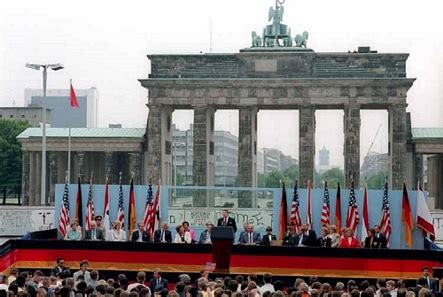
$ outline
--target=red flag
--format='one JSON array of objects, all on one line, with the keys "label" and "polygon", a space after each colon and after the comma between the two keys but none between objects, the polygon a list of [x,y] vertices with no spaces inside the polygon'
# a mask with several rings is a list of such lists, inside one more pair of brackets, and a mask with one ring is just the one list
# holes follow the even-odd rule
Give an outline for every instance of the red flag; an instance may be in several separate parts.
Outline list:
[{"label": "red flag", "polygon": [[78,187],[76,201],[76,205],[75,218],[78,222],[79,226],[83,224],[83,219],[82,214],[83,216],[82,198],[81,185],[81,179],[79,175],[78,180]]},{"label": "red flag", "polygon": [[71,107],[79,107],[79,106],[76,94],[71,81],[70,86],[70,103]]},{"label": "red flag", "polygon": [[431,240],[434,241],[435,239],[435,232],[433,224],[433,220],[422,189],[420,184],[419,183],[417,190],[417,216],[416,214],[417,227],[421,228],[424,234],[424,236],[428,236],[429,233],[429,235]]},{"label": "red flag", "polygon": [[287,212],[287,198],[286,194],[285,185],[283,181],[282,186],[281,200],[280,209],[279,230],[279,239],[283,239],[284,236],[287,230],[288,217]]},{"label": "red flag", "polygon": [[307,212],[306,223],[308,226],[309,230],[312,230],[312,219],[311,202],[311,183],[309,179],[308,181],[307,198]]},{"label": "red flag", "polygon": [[337,187],[336,199],[335,218],[335,224],[337,228],[337,229],[340,233],[341,225],[341,200],[340,189],[340,185],[338,182]]},{"label": "red flag", "polygon": [[413,243],[412,240],[412,231],[413,227],[412,216],[412,212],[408,197],[407,188],[406,190],[406,186],[405,182],[403,186],[402,207],[402,223],[404,224],[405,232],[405,237],[406,245],[410,248],[411,248]]},{"label": "red flag", "polygon": [[368,235],[369,226],[370,226],[369,222],[369,218],[368,199],[368,193],[367,184],[365,184],[364,196],[363,207],[363,222],[361,235],[361,239],[363,242]]},{"label": "red flag", "polygon": [[128,231],[128,235],[131,236],[133,231],[136,227],[136,216],[135,203],[134,184],[133,178],[131,178],[130,190],[129,197],[129,208],[128,213],[129,211],[128,218],[129,222]]}]

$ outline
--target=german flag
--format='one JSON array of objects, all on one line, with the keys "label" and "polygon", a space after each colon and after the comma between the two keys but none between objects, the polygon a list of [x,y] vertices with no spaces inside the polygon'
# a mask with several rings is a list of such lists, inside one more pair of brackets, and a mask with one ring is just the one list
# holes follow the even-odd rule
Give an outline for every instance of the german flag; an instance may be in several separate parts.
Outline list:
[{"label": "german flag", "polygon": [[403,187],[402,208],[402,223],[404,224],[405,232],[405,237],[406,245],[410,248],[412,248],[413,243],[412,238],[412,231],[413,227],[412,214],[411,207],[409,202],[408,193],[406,188],[406,184],[404,183]]},{"label": "german flag", "polygon": [[279,230],[279,239],[283,239],[284,236],[287,230],[288,219],[287,210],[287,198],[286,194],[285,185],[283,181],[282,184],[282,191],[281,198],[280,211]]},{"label": "german flag", "polygon": [[134,186],[134,182],[132,177],[131,180],[129,196],[129,217],[128,236],[131,236],[133,231],[136,227],[136,214],[135,203]]}]

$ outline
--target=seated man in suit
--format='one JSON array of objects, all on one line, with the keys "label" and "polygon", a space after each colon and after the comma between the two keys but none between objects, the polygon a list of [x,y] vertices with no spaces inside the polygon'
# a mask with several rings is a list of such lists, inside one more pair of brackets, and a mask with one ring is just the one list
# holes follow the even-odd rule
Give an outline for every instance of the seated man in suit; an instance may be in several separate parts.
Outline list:
[{"label": "seated man in suit", "polygon": [[131,240],[133,242],[146,242],[150,241],[150,237],[146,231],[145,232],[143,223],[138,223],[138,230],[136,230],[132,233]]},{"label": "seated man in suit", "polygon": [[267,233],[263,236],[262,241],[262,245],[269,246],[270,246],[272,240],[276,240],[277,239],[275,235],[273,234],[272,233],[272,229],[269,225],[266,230]]},{"label": "seated man in suit", "polygon": [[166,222],[162,222],[161,224],[161,228],[160,229],[155,231],[154,234],[154,242],[169,243],[173,242],[172,241],[172,236],[171,231],[168,230],[168,225]]},{"label": "seated man in suit", "polygon": [[230,217],[227,209],[223,209],[222,212],[222,217],[218,219],[217,224],[217,226],[229,226],[233,228],[234,234],[236,233],[237,229],[236,222],[234,218]]},{"label": "seated man in suit", "polygon": [[156,268],[153,273],[153,277],[150,281],[150,285],[149,285],[151,292],[155,292],[158,291],[158,287],[161,286],[165,289],[168,289],[168,282],[166,279],[162,278],[162,271],[158,268]]},{"label": "seated man in suit", "polygon": [[252,224],[248,224],[247,229],[248,230],[244,233],[242,235],[239,240],[239,243],[242,244],[254,245],[255,244],[260,244],[261,240],[260,235],[259,233],[254,231],[254,228]]},{"label": "seated man in suit", "polygon": [[90,222],[90,230],[85,231],[85,240],[105,240],[105,238],[104,231],[101,229],[97,229],[96,223],[97,222],[94,221]]},{"label": "seated man in suit", "polygon": [[197,243],[204,244],[211,244],[211,231],[214,226],[212,223],[213,222],[207,222],[206,225],[207,229],[200,234],[199,242]]},{"label": "seated man in suit", "polygon": [[387,241],[385,236],[382,232],[381,234],[381,229],[380,225],[374,225],[375,237],[376,241],[380,242],[379,243],[379,248],[387,248]]},{"label": "seated man in suit", "polygon": [[302,227],[297,227],[296,229],[296,233],[293,238],[292,243],[293,241],[293,245],[300,247],[306,246],[306,242],[308,238],[308,237],[303,231]]}]

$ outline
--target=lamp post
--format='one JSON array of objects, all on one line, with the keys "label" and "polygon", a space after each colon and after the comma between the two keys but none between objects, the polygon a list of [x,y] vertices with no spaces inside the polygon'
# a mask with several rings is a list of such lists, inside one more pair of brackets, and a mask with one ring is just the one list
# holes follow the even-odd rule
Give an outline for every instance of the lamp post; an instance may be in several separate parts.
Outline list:
[{"label": "lamp post", "polygon": [[43,68],[43,92],[42,107],[43,111],[42,118],[42,156],[41,160],[42,164],[41,169],[41,195],[40,199],[43,200],[46,205],[49,205],[49,202],[46,196],[46,109],[45,104],[46,94],[47,76],[47,72],[48,68],[54,71],[60,70],[64,68],[62,64],[58,63],[54,64],[31,64],[27,63],[25,66],[28,68],[39,71]]}]

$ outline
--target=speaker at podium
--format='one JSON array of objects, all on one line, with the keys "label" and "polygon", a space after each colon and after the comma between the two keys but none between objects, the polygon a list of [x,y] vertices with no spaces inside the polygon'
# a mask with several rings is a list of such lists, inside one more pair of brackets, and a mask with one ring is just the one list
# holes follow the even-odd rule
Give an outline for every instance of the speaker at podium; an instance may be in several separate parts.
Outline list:
[{"label": "speaker at podium", "polygon": [[232,250],[232,246],[234,239],[234,232],[232,227],[221,226],[219,227],[213,227],[211,231],[212,253],[212,262],[216,264],[215,268],[215,272],[222,273],[229,273],[230,266],[230,262]]}]

